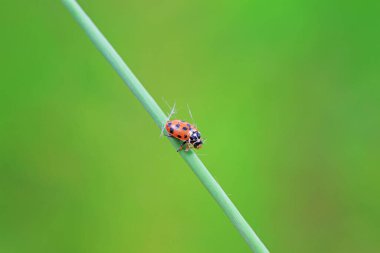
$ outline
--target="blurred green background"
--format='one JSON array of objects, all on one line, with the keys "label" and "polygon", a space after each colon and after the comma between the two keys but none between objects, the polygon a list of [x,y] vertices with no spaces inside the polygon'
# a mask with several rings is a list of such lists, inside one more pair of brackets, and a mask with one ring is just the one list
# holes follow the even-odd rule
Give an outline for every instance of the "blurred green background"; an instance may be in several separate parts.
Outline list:
[{"label": "blurred green background", "polygon": [[[197,124],[208,141],[198,154],[269,249],[273,252],[377,252],[380,247],[380,171],[380,116],[380,34],[379,3],[340,1],[152,1],[93,1],[78,1],[118,51],[158,103],[168,112],[162,98],[179,107],[177,117],[190,121],[185,104],[190,105]],[[0,253],[37,252],[174,252],[250,252],[248,247],[214,201],[165,138],[159,138],[160,130],[69,14],[59,1],[2,1],[0,12],[1,35],[0,118]]]}]

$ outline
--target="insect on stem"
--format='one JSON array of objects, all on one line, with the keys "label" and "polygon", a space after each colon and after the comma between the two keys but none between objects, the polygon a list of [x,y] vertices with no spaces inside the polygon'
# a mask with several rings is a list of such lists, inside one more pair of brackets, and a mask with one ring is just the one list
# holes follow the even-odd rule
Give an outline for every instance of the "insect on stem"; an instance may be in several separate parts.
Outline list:
[{"label": "insect on stem", "polygon": [[[116,51],[83,10],[75,0],[62,0],[64,4],[72,16],[83,29],[94,44],[112,66],[135,96],[140,102],[153,119],[157,126],[161,128],[167,122],[167,117],[153,98],[135,76]],[[268,253],[268,250],[240,213],[236,207],[196,154],[191,150],[188,152],[178,152],[181,156],[221,208],[245,240],[252,251],[256,253]],[[172,138],[168,138],[175,148],[179,148],[180,142]]]}]

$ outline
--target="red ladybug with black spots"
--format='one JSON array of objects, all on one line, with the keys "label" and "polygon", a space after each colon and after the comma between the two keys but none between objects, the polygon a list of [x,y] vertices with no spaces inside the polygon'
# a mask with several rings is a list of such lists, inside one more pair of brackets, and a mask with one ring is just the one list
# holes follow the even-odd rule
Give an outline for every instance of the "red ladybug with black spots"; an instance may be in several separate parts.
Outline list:
[{"label": "red ladybug with black spots", "polygon": [[168,133],[168,137],[172,137],[182,141],[182,145],[178,148],[177,152],[182,150],[185,145],[186,147],[185,151],[187,151],[191,148],[200,149],[202,146],[203,142],[201,138],[201,135],[197,128],[190,124],[190,123],[180,120],[170,120],[166,122],[165,127]]}]

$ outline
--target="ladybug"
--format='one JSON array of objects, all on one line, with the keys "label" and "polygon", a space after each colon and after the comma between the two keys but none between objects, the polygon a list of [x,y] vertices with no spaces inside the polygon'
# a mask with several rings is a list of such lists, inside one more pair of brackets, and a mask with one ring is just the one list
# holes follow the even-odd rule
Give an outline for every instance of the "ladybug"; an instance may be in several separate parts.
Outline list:
[{"label": "ladybug", "polygon": [[201,135],[197,128],[195,127],[191,124],[185,121],[179,120],[170,120],[166,122],[165,127],[169,135],[168,136],[179,140],[183,142],[182,143],[180,147],[178,148],[177,152],[181,151],[186,144],[186,148],[185,151],[187,151],[191,148],[200,149],[202,146],[203,142],[201,138]]}]

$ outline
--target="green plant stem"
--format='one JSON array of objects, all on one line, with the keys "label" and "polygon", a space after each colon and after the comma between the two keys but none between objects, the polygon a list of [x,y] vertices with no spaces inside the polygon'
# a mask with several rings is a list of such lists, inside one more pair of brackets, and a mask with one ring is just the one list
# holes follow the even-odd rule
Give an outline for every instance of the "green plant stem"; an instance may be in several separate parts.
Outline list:
[{"label": "green plant stem", "polygon": [[[66,7],[77,22],[83,29],[97,48],[113,67],[125,83],[151,116],[157,125],[161,128],[165,123],[167,119],[165,114],[128,67],[119,55],[79,5],[75,0],[62,0]],[[265,253],[269,252],[229,198],[198,157],[192,150],[188,152],[181,152],[179,153],[216,201],[246,241],[253,252],[260,253]],[[170,138],[170,140],[177,149],[179,146],[179,142]]]}]

